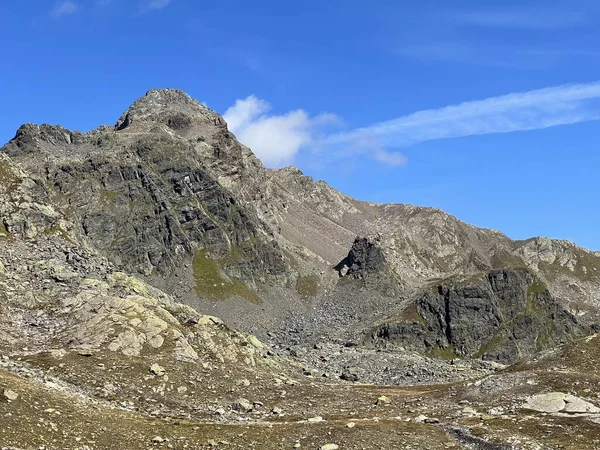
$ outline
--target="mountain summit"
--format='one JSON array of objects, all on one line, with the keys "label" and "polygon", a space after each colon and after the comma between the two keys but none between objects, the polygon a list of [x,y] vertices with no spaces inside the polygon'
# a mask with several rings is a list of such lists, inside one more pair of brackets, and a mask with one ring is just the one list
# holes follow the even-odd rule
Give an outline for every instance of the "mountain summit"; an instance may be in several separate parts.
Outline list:
[{"label": "mountain summit", "polygon": [[[150,90],[109,126],[82,133],[56,126],[25,124],[0,151],[0,280],[3,289],[0,305],[0,352],[9,355],[0,366],[0,388],[8,385],[10,405],[25,389],[43,396],[46,408],[56,410],[54,403],[75,414],[67,399],[77,395],[85,402],[153,417],[226,421],[251,415],[266,424],[283,414],[279,401],[300,424],[308,413],[334,413],[308,404],[305,415],[290,408],[330,389],[344,399],[349,380],[375,384],[414,385],[461,382],[472,401],[480,394],[469,380],[495,376],[501,368],[514,364],[555,364],[557,354],[570,358],[595,338],[600,304],[600,256],[568,242],[542,238],[514,241],[497,231],[473,227],[437,209],[398,204],[383,205],[355,200],[291,167],[279,170],[266,169],[248,147],[238,142],[221,116],[177,89]],[[360,417],[388,404],[389,397],[354,391],[350,405]],[[514,411],[518,375],[505,374],[504,400]],[[476,438],[440,427],[441,437],[463,443]],[[121,434],[121,427],[104,408],[98,416]],[[17,445],[22,427],[11,419],[11,445]],[[159,447],[177,438],[157,436],[149,444]],[[410,438],[426,446],[429,431]],[[263,395],[252,403],[241,395]],[[364,440],[357,437],[356,448],[367,448]],[[586,363],[573,359],[584,372]],[[125,446],[137,449],[134,439]],[[388,436],[389,445],[401,444]]]}]

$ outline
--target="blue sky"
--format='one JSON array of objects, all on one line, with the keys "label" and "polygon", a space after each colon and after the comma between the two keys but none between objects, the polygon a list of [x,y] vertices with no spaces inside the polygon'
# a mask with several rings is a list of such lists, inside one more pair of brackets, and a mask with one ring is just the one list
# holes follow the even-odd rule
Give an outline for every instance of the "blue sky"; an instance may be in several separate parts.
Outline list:
[{"label": "blue sky", "polygon": [[600,107],[600,6],[596,1],[462,1],[424,0],[417,2],[336,0],[293,2],[272,1],[108,0],[26,1],[0,3],[0,39],[2,43],[0,141],[8,141],[22,122],[51,123],[85,131],[104,123],[113,124],[123,110],[150,87],[179,87],[225,116],[234,132],[272,168],[294,163],[306,173],[358,198],[371,201],[408,203],[438,207],[468,222],[501,230],[517,240],[540,234],[569,240],[600,251],[598,184],[600,161],[598,146]]}]

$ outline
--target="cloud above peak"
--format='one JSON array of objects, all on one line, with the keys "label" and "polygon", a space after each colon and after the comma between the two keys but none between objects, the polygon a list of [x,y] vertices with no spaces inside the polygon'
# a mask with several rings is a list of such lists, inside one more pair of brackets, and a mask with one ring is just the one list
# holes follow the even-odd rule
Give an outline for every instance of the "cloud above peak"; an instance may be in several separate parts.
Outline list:
[{"label": "cloud above peak", "polygon": [[155,11],[163,9],[167,7],[172,1],[173,0],[142,0],[141,3],[141,10],[144,11]]},{"label": "cloud above peak", "polygon": [[224,116],[229,128],[241,142],[250,147],[263,162],[270,167],[281,167],[292,163],[294,158],[301,148],[306,147],[314,141],[323,128],[338,121],[337,116],[330,114],[323,114],[313,117],[300,108],[281,115],[269,114],[272,108],[270,104],[252,94],[244,99],[239,99],[225,112]]},{"label": "cloud above peak", "polygon": [[60,1],[55,4],[52,10],[52,17],[59,18],[65,16],[74,14],[80,10],[79,6],[76,2],[69,0],[63,0],[65,1]]},{"label": "cloud above peak", "polygon": [[320,145],[326,148],[333,146],[343,148],[353,145],[358,142],[364,147],[379,148],[397,148],[431,140],[464,137],[468,136],[540,129],[600,119],[600,81],[595,83],[566,85],[510,94],[433,109],[419,111],[393,119],[368,126],[328,136]]},{"label": "cloud above peak", "polygon": [[418,111],[364,127],[326,133],[326,125],[342,123],[336,116],[328,114],[312,117],[301,108],[282,115],[268,115],[271,108],[269,103],[252,95],[243,100],[239,100],[227,110],[224,116],[230,128],[242,143],[248,145],[267,166],[276,167],[291,163],[300,151],[305,151],[321,164],[349,158],[366,157],[390,167],[406,166],[407,158],[397,150],[426,141],[521,131],[535,130],[596,120],[600,120],[600,81],[583,84],[569,84],[523,92],[519,92],[432,109]]}]

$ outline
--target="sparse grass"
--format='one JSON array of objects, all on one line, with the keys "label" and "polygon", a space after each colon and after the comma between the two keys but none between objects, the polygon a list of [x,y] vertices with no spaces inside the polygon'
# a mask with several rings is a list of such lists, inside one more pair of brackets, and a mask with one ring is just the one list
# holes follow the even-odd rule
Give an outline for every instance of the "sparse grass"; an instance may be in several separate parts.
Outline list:
[{"label": "sparse grass", "polygon": [[501,332],[498,332],[487,342],[481,346],[479,350],[472,357],[478,359],[497,347],[501,344],[504,338]]},{"label": "sparse grass", "polygon": [[427,326],[427,323],[423,317],[419,314],[416,302],[411,302],[400,314],[399,318],[402,322],[409,323],[418,323],[424,326]]},{"label": "sparse grass", "polygon": [[223,300],[234,296],[238,296],[255,303],[259,303],[260,299],[256,293],[249,288],[241,281],[235,278],[231,278],[224,276],[221,266],[232,256],[221,259],[213,259],[209,257],[207,250],[201,250],[196,252],[193,259],[193,266],[196,285],[196,292],[198,296],[218,300]]},{"label": "sparse grass", "polygon": [[461,358],[456,354],[455,349],[451,346],[443,348],[434,348],[425,355],[432,358],[437,358],[446,360],[459,359]]},{"label": "sparse grass", "polygon": [[297,279],[296,285],[296,289],[298,293],[306,297],[313,297],[318,294],[319,286],[319,278],[315,275],[310,275],[306,276],[302,276]]},{"label": "sparse grass", "polygon": [[42,232],[47,235],[51,235],[56,234],[60,236],[65,240],[73,245],[77,245],[76,244],[71,237],[59,224],[55,224],[49,228],[47,228]]},{"label": "sparse grass", "polygon": [[13,236],[6,228],[2,219],[1,217],[0,219],[0,237],[11,239],[13,238]]},{"label": "sparse grass", "polygon": [[518,268],[523,268],[527,267],[525,263],[521,257],[512,254],[508,252],[495,253],[497,254],[492,255],[491,260],[492,268],[496,269],[512,268],[510,269]]},{"label": "sparse grass", "polygon": [[10,167],[8,163],[4,162],[0,162],[0,186],[4,187],[8,192],[12,192],[18,185],[20,180],[13,172]]},{"label": "sparse grass", "polygon": [[99,192],[99,196],[100,202],[101,202],[108,205],[113,204],[120,194],[116,192],[105,189],[101,189]]}]

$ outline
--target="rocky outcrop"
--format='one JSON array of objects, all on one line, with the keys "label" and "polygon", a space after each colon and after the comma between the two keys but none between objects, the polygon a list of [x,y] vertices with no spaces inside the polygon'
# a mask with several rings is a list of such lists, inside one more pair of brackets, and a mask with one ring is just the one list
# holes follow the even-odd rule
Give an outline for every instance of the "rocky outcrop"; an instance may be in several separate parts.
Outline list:
[{"label": "rocky outcrop", "polygon": [[586,329],[579,325],[575,317],[563,309],[550,294],[544,284],[526,269],[509,270],[505,269],[486,273],[465,279],[450,279],[433,286],[405,308],[399,317],[386,321],[372,330],[367,339],[373,345],[394,344],[436,356],[451,357],[474,357],[506,363],[512,363],[530,356],[539,351],[582,335]]}]

